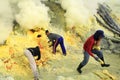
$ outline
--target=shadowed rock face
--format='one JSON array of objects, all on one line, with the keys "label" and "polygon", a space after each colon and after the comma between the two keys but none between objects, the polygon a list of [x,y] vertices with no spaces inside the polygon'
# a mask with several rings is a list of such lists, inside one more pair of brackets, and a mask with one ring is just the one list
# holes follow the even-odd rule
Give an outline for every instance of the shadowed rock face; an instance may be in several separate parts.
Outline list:
[{"label": "shadowed rock face", "polygon": [[66,24],[64,14],[65,14],[65,10],[62,8],[60,4],[55,2],[54,0],[53,1],[49,0],[51,1],[43,1],[44,4],[49,7],[50,11],[49,9],[49,14],[51,18],[51,19],[50,23],[53,24],[51,25],[59,28],[65,29]]}]

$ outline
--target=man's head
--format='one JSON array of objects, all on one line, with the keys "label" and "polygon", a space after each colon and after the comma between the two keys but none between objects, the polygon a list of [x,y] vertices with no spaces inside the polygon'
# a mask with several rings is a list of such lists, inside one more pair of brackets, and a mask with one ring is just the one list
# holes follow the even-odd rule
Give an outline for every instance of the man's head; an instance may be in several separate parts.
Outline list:
[{"label": "man's head", "polygon": [[46,35],[49,35],[49,31],[47,29],[45,32]]},{"label": "man's head", "polygon": [[97,41],[105,37],[104,35],[104,31],[100,30],[97,30],[94,35],[94,39]]}]

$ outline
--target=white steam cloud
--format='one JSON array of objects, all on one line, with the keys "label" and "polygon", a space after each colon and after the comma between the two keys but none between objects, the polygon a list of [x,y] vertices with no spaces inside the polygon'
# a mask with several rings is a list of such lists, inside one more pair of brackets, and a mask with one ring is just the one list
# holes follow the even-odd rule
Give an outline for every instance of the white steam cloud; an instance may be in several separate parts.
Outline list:
[{"label": "white steam cloud", "polygon": [[48,12],[49,8],[45,6],[45,5],[40,2],[40,0],[23,0],[18,3],[18,7],[20,8],[20,13],[16,15],[16,19],[17,21],[22,27],[31,28],[36,27],[34,26],[41,27],[39,26],[44,27],[45,27],[49,25],[50,17],[49,19]]},{"label": "white steam cloud", "polygon": [[9,34],[12,30],[12,23],[13,19],[12,10],[8,1],[9,0],[0,0],[0,44],[2,44],[9,35]]},{"label": "white steam cloud", "polygon": [[96,13],[97,5],[97,4],[102,2],[105,0],[91,0],[93,1],[89,0],[60,0],[60,2],[62,6],[66,11],[65,17],[66,17],[67,26],[73,26],[77,24],[78,25],[82,24],[86,24],[88,21],[90,17],[90,16],[94,16],[92,15]]},{"label": "white steam cloud", "polygon": [[15,20],[19,23],[21,27],[27,28],[31,29],[29,28],[40,27],[48,27],[50,19],[48,15],[48,12],[49,8],[47,7],[42,3],[41,2],[40,0],[0,0],[0,44],[1,44],[6,40],[10,33],[11,31],[12,33],[13,21],[14,20]]},{"label": "white steam cloud", "polygon": [[[13,24],[13,20],[15,20],[19,23],[21,27],[27,28],[42,27],[48,27],[50,23],[50,19],[48,14],[49,8],[45,6],[46,5],[42,3],[41,0],[0,0],[0,44],[4,42],[12,31]],[[81,25],[88,24],[88,21],[91,19],[89,18],[95,14],[96,14],[97,4],[100,3],[104,2],[104,1],[108,3],[112,6],[112,8],[116,13],[119,17],[120,16],[120,12],[119,10],[120,6],[119,4],[119,0],[108,0],[110,1],[102,0],[57,0],[60,1],[61,6],[66,10],[65,16],[68,28],[69,27],[76,25]]]}]

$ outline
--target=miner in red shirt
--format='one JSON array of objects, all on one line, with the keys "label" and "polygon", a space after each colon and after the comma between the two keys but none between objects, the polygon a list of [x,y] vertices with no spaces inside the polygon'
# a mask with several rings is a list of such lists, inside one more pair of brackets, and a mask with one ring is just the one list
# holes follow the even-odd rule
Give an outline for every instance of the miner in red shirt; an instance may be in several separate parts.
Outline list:
[{"label": "miner in red shirt", "polygon": [[[84,48],[83,46],[84,52],[84,59],[83,60],[79,65],[77,69],[78,72],[81,73],[82,73],[81,67],[82,68],[83,67],[88,63],[89,59],[90,56],[94,58],[96,61],[100,62],[101,59],[103,63],[100,65],[103,67],[108,67],[111,65],[109,64],[105,64],[104,58],[102,52],[100,50],[94,49],[93,48],[94,45],[97,44],[98,41],[105,37],[104,34],[105,33],[101,30],[97,30],[94,35],[93,35],[88,38],[84,44]],[[96,55],[97,55],[97,56],[96,57]]]}]

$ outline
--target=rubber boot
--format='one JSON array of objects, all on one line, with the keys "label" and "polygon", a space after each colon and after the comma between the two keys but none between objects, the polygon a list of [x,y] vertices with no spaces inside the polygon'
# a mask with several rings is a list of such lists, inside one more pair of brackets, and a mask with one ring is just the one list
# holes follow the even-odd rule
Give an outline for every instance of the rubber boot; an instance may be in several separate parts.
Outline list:
[{"label": "rubber boot", "polygon": [[77,70],[81,75],[82,71],[81,68],[84,66],[80,63],[77,69]]},{"label": "rubber boot", "polygon": [[104,58],[102,58],[104,57],[100,58],[104,63],[104,64],[101,64],[101,67],[109,67],[111,65],[109,64],[105,64],[105,63]]},{"label": "rubber boot", "polygon": [[109,64],[101,64],[102,67],[109,67],[111,65]]}]

